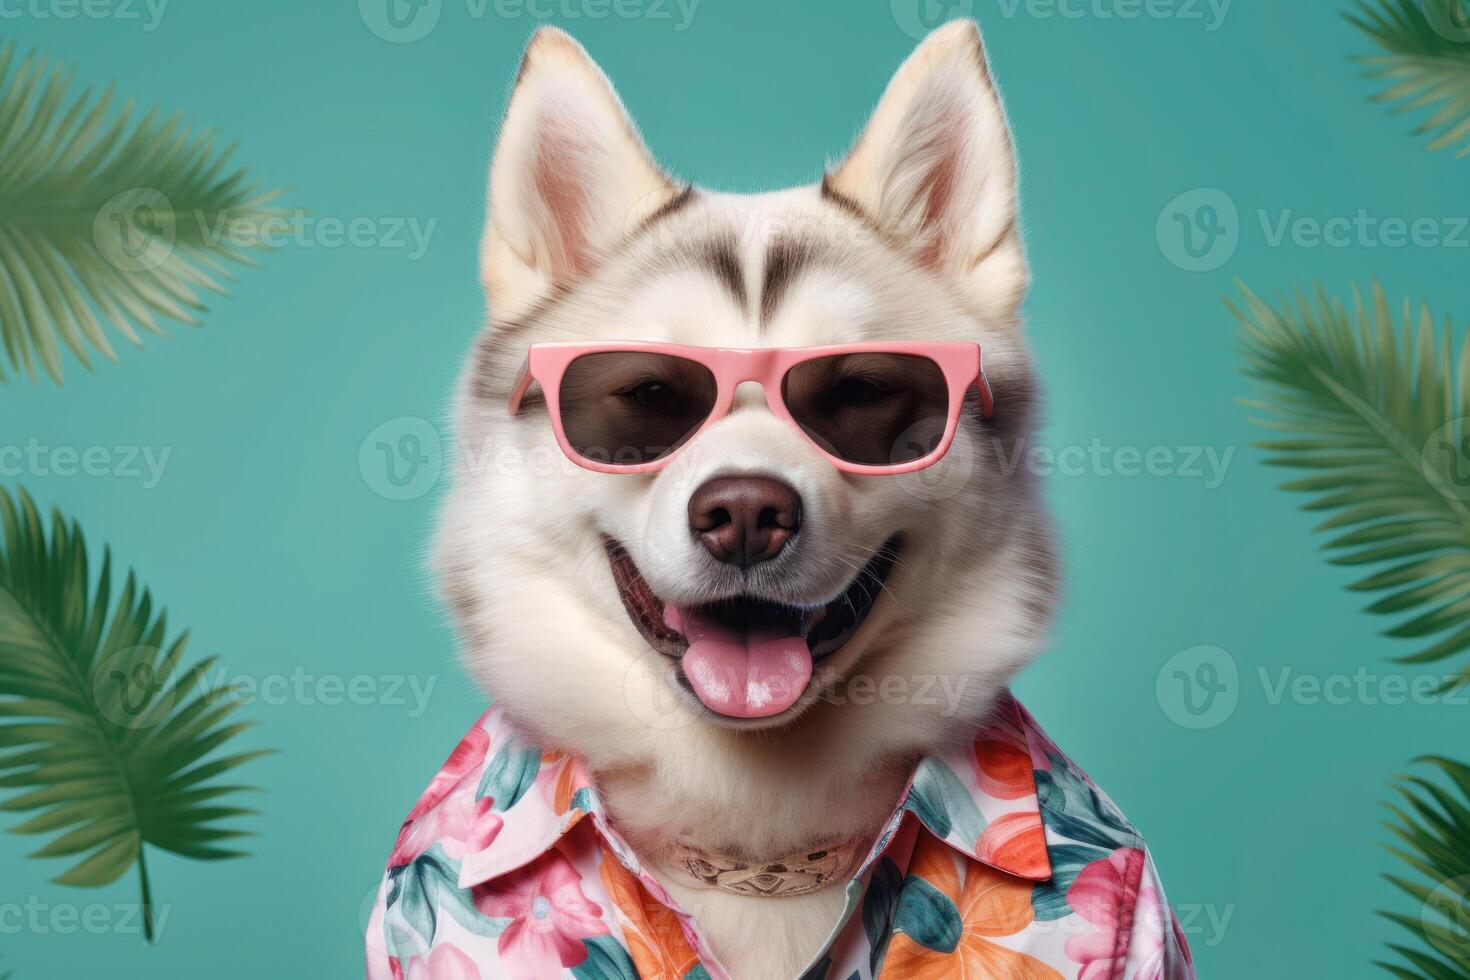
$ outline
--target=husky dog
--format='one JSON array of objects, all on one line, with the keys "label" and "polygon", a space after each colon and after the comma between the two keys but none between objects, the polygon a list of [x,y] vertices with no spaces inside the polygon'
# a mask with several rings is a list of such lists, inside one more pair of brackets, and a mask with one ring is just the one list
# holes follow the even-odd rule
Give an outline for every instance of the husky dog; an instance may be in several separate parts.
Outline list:
[{"label": "husky dog", "polygon": [[[872,838],[893,809],[918,758],[970,737],[1014,674],[1039,651],[1057,593],[1053,537],[1038,485],[1026,470],[1005,465],[1033,432],[1037,384],[1017,314],[1029,280],[1017,215],[1017,169],[1006,120],[975,24],[961,20],[935,31],[900,68],[848,156],[812,185],[750,196],[718,193],[678,182],[656,164],[603,73],[567,34],[544,28],[530,42],[494,153],[480,269],[491,315],[465,370],[457,404],[459,458],[437,538],[436,565],[462,631],[466,665],[518,726],[584,762],[618,831],[697,921],[735,977],[792,976],[818,949],[844,909],[842,884],[780,899],[691,887],[666,871],[676,846],[771,860],[827,840]],[[972,397],[948,453],[923,471],[861,476],[836,468],[793,426],[773,413],[758,385],[741,384],[730,412],[697,435],[667,468],[615,476],[570,464],[559,451],[545,400],[533,389],[519,413],[507,410],[530,344],[568,341],[647,341],[715,348],[803,347],[875,341],[978,342],[996,409],[989,418]],[[727,631],[774,623],[805,639],[784,689],[757,706],[686,671],[690,619]]]}]

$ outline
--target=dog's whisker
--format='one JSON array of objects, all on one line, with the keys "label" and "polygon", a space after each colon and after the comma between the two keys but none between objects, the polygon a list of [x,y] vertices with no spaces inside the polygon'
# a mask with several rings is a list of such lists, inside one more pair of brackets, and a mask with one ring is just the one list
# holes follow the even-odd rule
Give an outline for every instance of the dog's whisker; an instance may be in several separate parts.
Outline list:
[{"label": "dog's whisker", "polygon": [[909,568],[909,563],[897,552],[886,543],[885,545],[875,548],[870,547],[859,544],[854,544],[850,547],[866,552],[873,557],[883,557],[888,560],[897,568]]}]

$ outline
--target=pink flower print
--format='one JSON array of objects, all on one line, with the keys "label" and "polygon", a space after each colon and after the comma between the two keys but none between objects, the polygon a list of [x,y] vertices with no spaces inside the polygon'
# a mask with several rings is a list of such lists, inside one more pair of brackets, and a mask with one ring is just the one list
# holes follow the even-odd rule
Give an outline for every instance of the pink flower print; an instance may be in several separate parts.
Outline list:
[{"label": "pink flower print", "polygon": [[1157,889],[1145,886],[1139,893],[1135,914],[1135,940],[1130,955],[1139,964],[1131,980],[1178,980],[1188,976],[1187,966],[1190,962],[1187,953],[1167,960],[1169,967],[1166,971],[1166,942],[1173,940],[1183,952],[1188,949],[1178,922],[1162,900]]},{"label": "pink flower print", "polygon": [[498,814],[493,812],[493,798],[485,797],[478,801],[476,808],[476,815],[464,840],[464,846],[459,857],[466,853],[477,853],[486,849],[496,839],[504,825],[504,821]]},{"label": "pink flower print", "polygon": [[[469,819],[474,815],[473,787],[460,787],[463,778],[480,766],[489,747],[489,736],[477,724],[461,741],[406,818],[389,861],[389,868],[407,864],[427,850],[442,836],[459,826],[462,831],[458,838],[463,841]],[[458,788],[459,792],[454,799],[449,798]]]},{"label": "pink flower print", "polygon": [[477,724],[466,735],[456,747],[439,772],[434,776],[425,792],[406,818],[406,822],[413,822],[428,812],[441,802],[466,774],[475,769],[484,761],[489,747],[489,735]]},{"label": "pink flower print", "polygon": [[390,868],[408,864],[436,844],[440,844],[445,855],[452,860],[462,860],[465,854],[484,850],[503,828],[503,819],[492,811],[493,798],[487,797],[475,801],[473,786],[462,786],[413,824],[395,849],[390,860]]},{"label": "pink flower print", "polygon": [[1087,864],[1067,891],[1067,901],[1073,912],[1094,927],[1089,932],[1071,937],[1064,946],[1067,956],[1083,966],[1076,980],[1108,980],[1118,975],[1124,963],[1119,960],[1127,955],[1129,940],[1118,934],[1131,926],[1133,917],[1127,913],[1138,903],[1137,884],[1146,860],[1143,851],[1132,848],[1120,848],[1107,857]]},{"label": "pink flower print", "polygon": [[456,947],[445,943],[440,943],[425,957],[416,957],[409,963],[406,980],[481,980],[481,974],[474,962],[468,955]]},{"label": "pink flower print", "polygon": [[559,976],[563,970],[582,963],[588,954],[581,940],[610,933],[601,907],[584,896],[578,872],[560,851],[553,849],[525,867],[504,876],[476,892],[475,905],[484,916],[513,920],[499,936],[498,948],[507,975],[530,979]]}]

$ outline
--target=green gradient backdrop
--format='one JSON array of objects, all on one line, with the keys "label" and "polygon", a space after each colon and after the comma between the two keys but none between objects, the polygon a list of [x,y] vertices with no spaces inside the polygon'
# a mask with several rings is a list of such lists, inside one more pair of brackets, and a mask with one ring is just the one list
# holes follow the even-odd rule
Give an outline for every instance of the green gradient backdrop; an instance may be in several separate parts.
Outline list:
[{"label": "green gradient backdrop", "polygon": [[[1367,47],[1329,1],[1236,0],[1215,31],[1206,19],[1100,17],[1130,5],[1073,1],[1074,18],[1048,6],[980,0],[948,4],[981,20],[1012,117],[1024,172],[1026,235],[1036,279],[1027,314],[1049,393],[1048,445],[1237,449],[1220,486],[1187,475],[1127,478],[1092,467],[1049,483],[1067,546],[1067,603],[1051,650],[1018,684],[1031,709],[1149,836],[1206,977],[1361,977],[1391,930],[1372,910],[1405,905],[1385,882],[1379,804],[1390,776],[1426,749],[1464,754],[1467,707],[1274,700],[1257,670],[1327,677],[1366,666],[1383,676],[1396,652],[1316,553],[1309,526],[1250,449],[1232,325],[1219,300],[1238,276],[1266,291],[1319,279],[1336,291],[1379,274],[1393,297],[1430,297],[1441,314],[1470,315],[1469,249],[1273,245],[1256,215],[1447,217],[1467,214],[1467,163],[1424,152],[1399,120],[1364,101],[1373,88],[1346,60]],[[94,894],[48,884],[61,865],[23,858],[32,841],[0,835],[1,966],[28,980],[110,975],[167,978],[346,977],[360,974],[360,912],[407,808],[485,700],[462,675],[421,564],[438,491],[401,502],[384,498],[359,467],[359,446],[380,422],[407,415],[442,421],[459,361],[482,316],[475,264],[486,159],[519,51],[538,17],[523,5],[444,0],[439,26],[417,43],[389,43],[367,29],[355,2],[170,2],[154,31],[143,20],[37,17],[51,0],[0,5],[0,33],[68,58],[87,84],[115,80],[144,103],[179,109],[241,141],[241,160],[321,217],[436,221],[427,252],[303,241],[266,258],[195,332],[183,327],[91,375],[70,364],[66,389],[20,384],[0,393],[0,446],[147,446],[172,452],[156,488],[125,478],[4,476],[70,512],[145,578],[195,643],[248,677],[411,675],[436,687],[420,717],[405,704],[334,705],[296,696],[246,710],[263,725],[251,739],[283,751],[244,770],[263,789],[255,857],[212,866],[153,856],[157,901],[171,906],[155,949],[133,935],[38,932],[16,906],[135,902],[133,878]],[[944,3],[703,0],[685,31],[680,15],[592,18],[605,4],[560,0],[548,4],[609,71],[660,157],[678,174],[721,189],[757,189],[810,180],[847,144],[913,40],[905,31]],[[1199,186],[1223,189],[1242,214],[1240,249],[1218,270],[1186,273],[1159,247],[1155,225],[1169,200]],[[1158,672],[1174,654],[1205,643],[1227,649],[1240,671],[1234,714],[1207,730],[1176,725],[1156,694]]]}]

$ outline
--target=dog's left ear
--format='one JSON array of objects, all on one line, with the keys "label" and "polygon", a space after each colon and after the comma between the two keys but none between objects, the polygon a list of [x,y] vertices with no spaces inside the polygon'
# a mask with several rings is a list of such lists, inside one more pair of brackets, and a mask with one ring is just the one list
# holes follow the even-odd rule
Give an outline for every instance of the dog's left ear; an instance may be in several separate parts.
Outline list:
[{"label": "dog's left ear", "polygon": [[675,198],[680,190],[655,164],[606,76],[574,39],[556,28],[538,29],[528,45],[495,150],[489,185],[489,216],[481,251],[481,277],[496,321],[514,319],[555,288],[589,272],[599,257],[652,213]]},{"label": "dog's left ear", "polygon": [[959,284],[978,309],[1003,318],[1014,318],[1027,286],[1028,272],[1018,227],[1016,162],[1005,115],[990,75],[978,26],[971,20],[953,21],[930,34],[896,73],[872,117],[847,159],[826,178],[823,189],[862,211],[888,233],[912,247],[924,263]]}]

